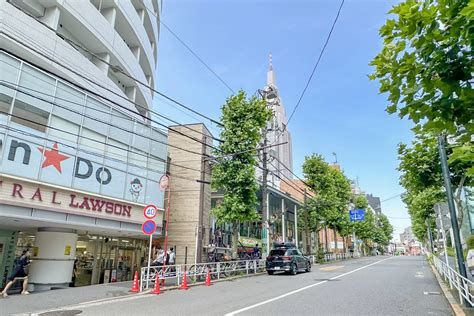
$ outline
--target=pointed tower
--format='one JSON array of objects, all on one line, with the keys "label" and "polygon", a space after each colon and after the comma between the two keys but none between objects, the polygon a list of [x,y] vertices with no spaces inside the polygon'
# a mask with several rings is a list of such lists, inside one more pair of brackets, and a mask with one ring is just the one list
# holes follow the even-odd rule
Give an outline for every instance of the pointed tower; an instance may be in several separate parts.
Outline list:
[{"label": "pointed tower", "polygon": [[268,168],[271,172],[269,176],[269,184],[279,189],[280,183],[279,177],[285,179],[292,179],[292,151],[291,136],[287,127],[287,120],[284,106],[279,94],[279,91],[276,85],[275,75],[273,67],[273,60],[271,52],[269,55],[269,66],[267,74],[267,83],[264,89],[267,93],[267,103],[272,108],[274,115],[269,127],[270,131],[268,133],[268,144],[274,144],[286,142],[286,144],[273,147],[268,150],[271,162]]}]

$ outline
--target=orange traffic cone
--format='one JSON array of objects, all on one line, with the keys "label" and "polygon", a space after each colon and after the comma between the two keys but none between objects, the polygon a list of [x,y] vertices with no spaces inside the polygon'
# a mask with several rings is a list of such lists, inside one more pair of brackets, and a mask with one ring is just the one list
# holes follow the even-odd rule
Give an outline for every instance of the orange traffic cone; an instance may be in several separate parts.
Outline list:
[{"label": "orange traffic cone", "polygon": [[189,289],[188,288],[187,283],[187,277],[186,270],[183,276],[183,279],[182,284],[180,288],[180,289],[185,290]]},{"label": "orange traffic cone", "polygon": [[208,268],[206,277],[205,281],[205,285],[207,286],[210,286],[211,284],[211,278],[210,271]]},{"label": "orange traffic cone", "polygon": [[134,293],[135,293],[139,292],[138,283],[138,273],[139,272],[135,271],[133,282],[132,289],[130,291]]},{"label": "orange traffic cone", "polygon": [[155,282],[153,293],[154,294],[159,294],[161,293],[160,288],[160,282],[159,275],[160,274],[156,273]]}]

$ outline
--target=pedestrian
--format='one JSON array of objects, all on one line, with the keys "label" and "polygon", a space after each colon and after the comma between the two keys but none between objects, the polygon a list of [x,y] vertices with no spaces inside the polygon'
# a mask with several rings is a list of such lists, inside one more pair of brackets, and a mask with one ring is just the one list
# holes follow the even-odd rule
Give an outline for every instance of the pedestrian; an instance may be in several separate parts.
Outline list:
[{"label": "pedestrian", "polygon": [[253,259],[259,259],[260,257],[260,250],[258,245],[257,243],[253,249]]},{"label": "pedestrian", "polygon": [[176,257],[176,253],[175,255],[174,249],[175,248],[171,247],[169,253],[169,265],[175,265]]},{"label": "pedestrian", "polygon": [[27,269],[30,262],[29,258],[31,255],[29,249],[25,249],[19,258],[15,259],[14,267],[11,275],[9,276],[7,285],[1,293],[4,298],[8,296],[7,292],[10,287],[15,283],[18,278],[23,278],[23,286],[21,294],[23,295],[27,295],[30,293],[27,291],[28,281],[28,276]]},{"label": "pedestrian", "polygon": [[75,283],[77,276],[77,269],[78,259],[75,259],[74,262],[73,267],[72,278],[71,282],[70,287],[75,287]]}]

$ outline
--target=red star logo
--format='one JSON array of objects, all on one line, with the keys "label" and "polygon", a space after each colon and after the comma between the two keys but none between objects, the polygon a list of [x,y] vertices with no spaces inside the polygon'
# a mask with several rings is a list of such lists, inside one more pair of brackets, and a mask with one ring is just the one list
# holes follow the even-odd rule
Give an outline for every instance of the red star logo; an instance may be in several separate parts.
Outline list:
[{"label": "red star logo", "polygon": [[62,173],[61,166],[61,161],[71,158],[58,152],[58,145],[56,142],[51,150],[47,150],[43,148],[39,147],[38,148],[39,151],[44,155],[45,159],[42,165],[42,168],[45,168],[51,165],[52,165],[60,172],[58,173]]}]

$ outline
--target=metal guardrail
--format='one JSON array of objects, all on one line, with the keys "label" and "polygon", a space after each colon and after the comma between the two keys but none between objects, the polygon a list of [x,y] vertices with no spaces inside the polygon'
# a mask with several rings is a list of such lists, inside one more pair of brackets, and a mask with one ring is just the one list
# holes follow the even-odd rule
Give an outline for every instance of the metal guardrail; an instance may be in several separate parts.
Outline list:
[{"label": "metal guardrail", "polygon": [[[360,257],[352,253],[328,253],[324,255],[324,260],[325,262],[341,260],[346,260],[350,258],[356,258]],[[312,259],[312,263],[315,264],[317,263],[316,257],[317,256],[313,255],[308,256]]]},{"label": "metal guardrail", "polygon": [[140,284],[139,282],[140,291],[150,288],[155,283],[157,273],[160,282],[165,281],[165,285],[180,285],[184,277],[186,277],[190,284],[198,282],[204,281],[208,271],[210,272],[211,279],[221,279],[233,276],[255,274],[258,272],[265,271],[265,260],[260,259],[258,260],[243,260],[223,262],[180,265],[171,265],[164,268],[161,266],[150,266],[150,271],[148,274],[148,267],[141,267]]},{"label": "metal guardrail", "polygon": [[474,282],[462,276],[456,271],[444,262],[437,257],[432,255],[434,266],[444,279],[445,281],[450,283],[449,284],[452,291],[455,287],[458,291],[459,297],[461,304],[462,304],[464,298],[471,306],[474,306],[474,296],[471,291],[471,289],[474,289]]}]

